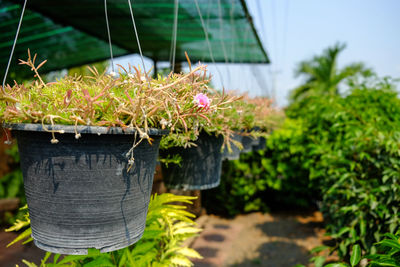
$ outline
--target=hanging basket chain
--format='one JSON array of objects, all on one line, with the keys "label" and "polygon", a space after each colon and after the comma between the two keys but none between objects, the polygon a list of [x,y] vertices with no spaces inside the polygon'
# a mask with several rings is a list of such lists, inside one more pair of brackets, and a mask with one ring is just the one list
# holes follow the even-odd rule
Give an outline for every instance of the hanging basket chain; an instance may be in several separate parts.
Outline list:
[{"label": "hanging basket chain", "polygon": [[5,90],[5,84],[9,69],[13,55],[18,37],[22,23],[27,2],[27,0],[25,0],[23,5],[21,14],[17,30],[12,48],[8,62],[4,76],[2,86],[2,90],[4,94],[6,93]]},{"label": "hanging basket chain", "polygon": [[114,66],[113,55],[112,46],[110,30],[108,17],[107,6],[107,0],[104,0],[105,17],[107,30],[109,45],[110,52],[110,56],[111,62],[112,72],[114,72]]}]

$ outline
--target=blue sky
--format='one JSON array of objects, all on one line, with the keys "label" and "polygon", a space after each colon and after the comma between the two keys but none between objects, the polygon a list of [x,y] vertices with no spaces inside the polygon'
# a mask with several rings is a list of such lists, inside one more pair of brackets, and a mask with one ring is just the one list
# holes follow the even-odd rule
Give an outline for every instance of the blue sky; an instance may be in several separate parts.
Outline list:
[{"label": "blue sky", "polygon": [[[275,87],[276,102],[280,106],[287,104],[287,93],[302,82],[301,78],[295,79],[293,74],[296,64],[301,61],[309,58],[338,41],[347,43],[347,48],[339,58],[339,67],[354,62],[364,62],[367,66],[371,67],[381,76],[389,75],[395,77],[400,77],[400,0],[258,0],[246,0],[248,6],[257,30],[272,61],[271,65],[245,65],[219,64],[218,68],[222,74],[221,78],[215,68],[209,63],[210,72],[214,74],[214,84],[218,86],[222,84],[228,89],[247,91],[252,95],[272,95]],[[135,56],[133,62],[130,56],[129,63],[136,63],[139,57]],[[126,59],[122,59],[117,63],[123,63]]]},{"label": "blue sky", "polygon": [[256,7],[257,0],[248,0],[247,2],[254,18],[256,26],[265,46],[273,61],[271,68],[278,71],[276,95],[279,105],[285,105],[288,91],[300,83],[302,79],[294,79],[293,72],[296,65],[299,61],[310,58],[316,53],[320,53],[323,49],[337,41],[346,42],[347,48],[339,58],[339,66],[358,61],[364,62],[370,67],[374,68],[379,75],[388,75],[400,78],[400,0],[338,0],[332,1],[310,0],[260,0],[263,13],[263,21],[266,34],[263,34],[261,23]]}]

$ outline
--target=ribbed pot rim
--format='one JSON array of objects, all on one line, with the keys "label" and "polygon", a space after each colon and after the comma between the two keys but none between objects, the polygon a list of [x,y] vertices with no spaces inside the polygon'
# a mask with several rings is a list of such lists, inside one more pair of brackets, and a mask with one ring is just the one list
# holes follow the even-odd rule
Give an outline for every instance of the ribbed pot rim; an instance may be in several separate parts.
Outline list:
[{"label": "ribbed pot rim", "polygon": [[[55,131],[57,132],[62,131],[65,133],[75,133],[77,132],[83,134],[108,134],[131,135],[137,132],[136,128],[129,127],[125,128],[119,127],[91,126],[81,125],[73,126],[75,125],[59,125],[61,124],[49,125],[45,124],[46,131],[42,124],[28,123],[3,123],[3,127],[11,130],[24,131],[31,131],[42,132]],[[146,134],[155,136],[166,135],[169,133],[169,130],[163,129],[165,130],[154,128],[149,128]]]}]

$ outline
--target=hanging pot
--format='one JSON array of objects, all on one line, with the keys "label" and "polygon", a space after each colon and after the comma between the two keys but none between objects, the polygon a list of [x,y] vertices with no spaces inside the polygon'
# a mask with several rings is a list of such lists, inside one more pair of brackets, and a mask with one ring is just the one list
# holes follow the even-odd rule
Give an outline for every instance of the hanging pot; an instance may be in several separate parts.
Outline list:
[{"label": "hanging pot", "polygon": [[243,148],[241,152],[243,153],[247,153],[252,151],[252,146],[254,142],[254,138],[250,136],[243,136],[242,139],[242,144]]},{"label": "hanging pot", "polygon": [[253,146],[253,151],[256,151],[265,149],[266,145],[266,138],[264,137],[259,137],[256,139],[257,141]]},{"label": "hanging pot", "polygon": [[203,190],[213,188],[218,186],[220,182],[222,159],[221,147],[223,142],[223,136],[219,136],[209,135],[203,132],[199,136],[195,143],[198,146],[189,148],[177,147],[172,148],[159,152],[164,157],[170,155],[179,154],[182,159],[179,166],[178,164],[162,164],[162,172],[165,185],[169,188],[184,190]]},{"label": "hanging pot", "polygon": [[96,248],[103,252],[109,252],[126,247],[138,241],[143,234],[160,140],[165,131],[151,129],[148,133],[153,140],[152,145],[143,140],[134,150],[134,164],[128,172],[128,160],[125,154],[132,148],[135,130],[128,130],[124,131],[120,128],[115,128],[80,126],[76,129],[83,135],[80,139],[75,139],[74,126],[56,125],[48,128],[54,130],[63,130],[65,134],[56,134],[58,144],[52,144],[50,140],[51,134],[44,131],[41,125],[35,124],[11,124],[6,126],[11,128],[18,141],[27,202],[31,220],[32,236],[36,245],[40,248],[51,252],[65,254],[87,254],[88,248]]},{"label": "hanging pot", "polygon": [[[230,143],[231,149],[231,151],[230,152],[226,144],[222,153],[222,159],[235,160],[239,159],[240,157],[240,149],[232,142]],[[236,133],[234,133],[234,134],[231,139],[232,139],[237,142],[240,143],[242,142],[242,136]]]}]

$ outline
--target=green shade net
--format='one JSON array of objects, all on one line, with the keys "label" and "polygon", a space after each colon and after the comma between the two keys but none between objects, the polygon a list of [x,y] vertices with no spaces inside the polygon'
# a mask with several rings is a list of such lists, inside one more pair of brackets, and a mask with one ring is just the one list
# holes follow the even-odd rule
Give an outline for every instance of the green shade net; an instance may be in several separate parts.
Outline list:
[{"label": "green shade net", "polygon": [[[16,70],[17,58],[26,59],[28,47],[34,53],[38,53],[38,60],[49,59],[42,71],[56,70],[89,63],[110,58],[103,0],[29,0],[26,11],[12,64],[12,71]],[[269,60],[262,46],[252,23],[246,6],[243,0],[198,0],[209,42],[206,41],[204,30],[194,0],[179,0],[178,25],[176,52],[176,61],[187,61],[183,52],[187,51],[192,61],[247,63],[268,63]],[[174,0],[131,0],[141,46],[144,55],[158,61],[169,61],[171,56],[171,42],[174,18]],[[134,33],[127,0],[107,0],[108,13],[114,57],[139,52]],[[22,0],[0,0],[0,75],[4,72],[15,34],[21,10]]]}]

